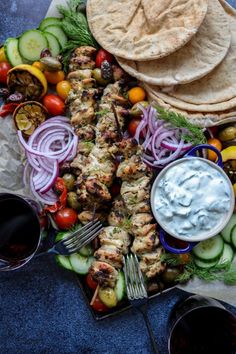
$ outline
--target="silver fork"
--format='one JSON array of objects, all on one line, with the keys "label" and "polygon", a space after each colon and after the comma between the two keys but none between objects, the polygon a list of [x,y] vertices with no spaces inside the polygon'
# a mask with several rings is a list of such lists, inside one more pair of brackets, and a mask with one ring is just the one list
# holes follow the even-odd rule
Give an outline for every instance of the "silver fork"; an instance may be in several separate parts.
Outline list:
[{"label": "silver fork", "polygon": [[147,313],[147,307],[148,297],[143,278],[142,273],[140,269],[138,260],[136,255],[131,253],[124,258],[124,268],[125,280],[126,284],[127,296],[129,300],[131,305],[139,311],[143,315],[149,334],[151,341],[152,347],[155,354],[160,354],[156,343],[155,338]]},{"label": "silver fork", "polygon": [[38,254],[38,256],[43,255],[41,254],[51,253],[59,255],[69,255],[76,252],[77,251],[81,248],[89,243],[102,231],[103,227],[102,223],[98,220],[94,220],[85,225],[79,229],[71,233],[66,237],[61,240],[56,242],[53,246],[45,251]]}]

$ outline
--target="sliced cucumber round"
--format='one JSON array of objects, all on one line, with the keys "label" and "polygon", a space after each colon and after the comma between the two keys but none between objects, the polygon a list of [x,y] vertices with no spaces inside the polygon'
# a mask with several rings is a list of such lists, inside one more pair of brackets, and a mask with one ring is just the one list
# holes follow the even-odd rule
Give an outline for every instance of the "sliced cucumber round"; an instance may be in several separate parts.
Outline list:
[{"label": "sliced cucumber round", "polygon": [[68,41],[67,37],[65,33],[60,25],[50,25],[44,28],[45,33],[46,32],[48,32],[52,34],[56,37],[60,44],[62,49],[67,42]]},{"label": "sliced cucumber round", "polygon": [[89,244],[87,245],[82,247],[78,252],[79,254],[86,257],[91,256],[94,252],[91,246]]},{"label": "sliced cucumber round", "polygon": [[51,52],[52,56],[55,57],[58,55],[59,55],[61,48],[60,44],[57,38],[52,34],[48,32],[44,32],[44,34],[47,39],[48,43],[48,47]]},{"label": "sliced cucumber round", "polygon": [[126,294],[126,290],[125,279],[123,271],[119,271],[118,276],[117,282],[115,287],[114,289],[116,294],[117,300],[117,301],[121,301],[125,296]]},{"label": "sliced cucumber round", "polygon": [[42,32],[47,26],[52,25],[60,25],[61,23],[61,19],[54,17],[48,17],[44,19],[40,22],[39,28]]},{"label": "sliced cucumber round", "polygon": [[72,267],[75,272],[82,275],[86,275],[87,274],[92,263],[94,262],[95,258],[93,257],[85,257],[79,254],[76,253],[69,256],[70,262]]},{"label": "sliced cucumber round", "polygon": [[236,225],[236,214],[233,214],[229,221],[225,227],[221,232],[221,234],[224,240],[229,243],[231,242],[231,233],[233,229]]},{"label": "sliced cucumber round", "polygon": [[22,57],[32,62],[40,59],[40,55],[42,51],[43,50],[48,47],[48,43],[47,39],[43,33],[41,31],[37,30],[29,30],[25,32],[24,32],[19,39],[19,51]]},{"label": "sliced cucumber round", "polygon": [[55,257],[58,264],[64,268],[69,270],[73,270],[73,269],[70,262],[69,256],[57,255]]},{"label": "sliced cucumber round", "polygon": [[204,269],[210,268],[215,266],[218,262],[218,260],[215,260],[206,262],[201,260],[197,258],[194,258],[194,261],[197,266],[198,267]]},{"label": "sliced cucumber round", "polygon": [[236,225],[235,225],[231,232],[231,242],[235,249],[236,249]]},{"label": "sliced cucumber round", "polygon": [[224,244],[223,252],[218,262],[219,265],[226,263],[231,263],[234,257],[234,252],[232,248],[229,244],[225,243]]},{"label": "sliced cucumber round", "polygon": [[193,254],[198,258],[206,262],[208,261],[210,262],[215,260],[219,258],[223,252],[224,244],[223,240],[220,235],[218,235],[209,239],[199,242],[193,249]]},{"label": "sliced cucumber round", "polygon": [[4,45],[4,49],[7,59],[12,66],[16,66],[24,63],[23,59],[20,54],[18,48],[18,39],[14,38],[8,38],[5,43]]}]

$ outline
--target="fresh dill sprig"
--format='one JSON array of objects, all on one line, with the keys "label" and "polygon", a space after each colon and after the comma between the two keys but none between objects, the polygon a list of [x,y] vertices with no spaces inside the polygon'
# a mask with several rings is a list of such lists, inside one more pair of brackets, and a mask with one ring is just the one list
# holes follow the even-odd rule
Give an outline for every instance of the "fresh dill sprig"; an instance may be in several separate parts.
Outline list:
[{"label": "fresh dill sprig", "polygon": [[206,143],[206,138],[203,133],[202,129],[191,123],[182,115],[178,113],[166,110],[156,105],[154,106],[157,111],[159,115],[159,118],[165,121],[170,123],[172,125],[177,128],[183,128],[188,130],[189,134],[183,134],[182,137],[183,138],[185,142],[189,142],[193,145],[197,145]]}]

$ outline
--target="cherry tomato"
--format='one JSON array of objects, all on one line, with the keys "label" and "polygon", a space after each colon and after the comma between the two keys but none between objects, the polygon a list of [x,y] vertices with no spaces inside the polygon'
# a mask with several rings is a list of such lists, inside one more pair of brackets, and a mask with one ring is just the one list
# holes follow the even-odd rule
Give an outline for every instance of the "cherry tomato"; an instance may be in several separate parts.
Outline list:
[{"label": "cherry tomato", "polygon": [[94,281],[91,275],[89,273],[86,277],[86,282],[89,288],[93,289],[91,290],[96,290],[96,289],[98,285],[98,283]]},{"label": "cherry tomato", "polygon": [[47,109],[49,113],[50,114],[54,116],[63,114],[65,109],[65,105],[61,98],[59,96],[52,94],[48,94],[43,97],[43,104]]},{"label": "cherry tomato", "polygon": [[[222,150],[222,144],[220,140],[215,138],[211,138],[209,139],[208,139],[207,143],[210,145],[214,146],[216,148],[220,151]],[[213,151],[208,149],[207,151],[208,157],[208,159],[212,161],[216,161],[217,157],[217,154]]]},{"label": "cherry tomato", "polygon": [[37,68],[41,71],[44,71],[45,67],[45,65],[39,61],[36,61],[31,65]]},{"label": "cherry tomato", "polygon": [[66,208],[59,210],[55,215],[55,221],[60,229],[65,230],[67,230],[74,226],[77,222],[78,220],[78,216],[75,210],[71,208]]},{"label": "cherry tomato", "polygon": [[[131,136],[134,136],[136,132],[136,130],[138,126],[140,123],[141,119],[137,118],[133,118],[129,123],[128,127],[128,131]],[[142,132],[140,136],[142,137],[143,136]]]},{"label": "cherry tomato", "polygon": [[65,80],[58,82],[56,88],[57,94],[64,100],[66,100],[71,89],[71,85],[70,85],[69,81]]},{"label": "cherry tomato", "polygon": [[7,75],[8,71],[13,67],[7,62],[0,62],[0,82],[4,84],[7,84]]},{"label": "cherry tomato", "polygon": [[108,52],[107,51],[103,49],[99,49],[99,50],[96,57],[96,67],[99,68],[100,68],[103,61],[105,60],[109,62],[110,63],[112,63],[114,59],[113,55]]},{"label": "cherry tomato", "polygon": [[47,80],[50,84],[54,84],[54,85],[63,80],[64,80],[65,76],[64,72],[61,70],[57,71],[44,71],[44,74]]},{"label": "cherry tomato", "polygon": [[97,296],[94,301],[92,305],[90,305],[94,308],[93,309],[99,312],[104,312],[109,310],[108,307],[101,302],[98,296]]}]

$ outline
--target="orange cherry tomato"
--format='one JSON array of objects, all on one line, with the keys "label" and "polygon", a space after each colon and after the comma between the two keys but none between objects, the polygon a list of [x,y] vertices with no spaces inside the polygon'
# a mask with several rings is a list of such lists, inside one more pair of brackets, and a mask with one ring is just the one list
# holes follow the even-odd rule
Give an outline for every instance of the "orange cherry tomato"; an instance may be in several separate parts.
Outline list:
[{"label": "orange cherry tomato", "polygon": [[31,65],[37,68],[41,71],[43,72],[45,68],[44,64],[39,61],[36,61]]},{"label": "orange cherry tomato", "polygon": [[144,101],[146,97],[146,93],[144,89],[140,87],[134,87],[128,91],[128,95],[129,101],[133,104],[135,104],[139,102]]},{"label": "orange cherry tomato", "polygon": [[[220,151],[222,150],[222,144],[220,140],[215,138],[211,138],[209,139],[208,139],[207,143],[210,145],[214,146],[216,148]],[[213,151],[208,149],[207,153],[208,157],[208,159],[214,162],[217,158],[217,154]]]},{"label": "orange cherry tomato", "polygon": [[58,95],[64,100],[66,100],[68,96],[71,89],[71,86],[69,81],[65,80],[58,82],[56,86],[56,90]]},{"label": "orange cherry tomato", "polygon": [[50,114],[54,116],[63,114],[65,110],[65,105],[63,101],[59,96],[52,94],[48,94],[43,97],[43,104],[47,109],[49,113]]},{"label": "orange cherry tomato", "polygon": [[51,71],[53,72],[48,71],[44,71],[44,74],[47,80],[50,84],[54,84],[55,85],[59,82],[63,80],[64,80],[65,76],[64,72],[61,70],[57,71]]}]

